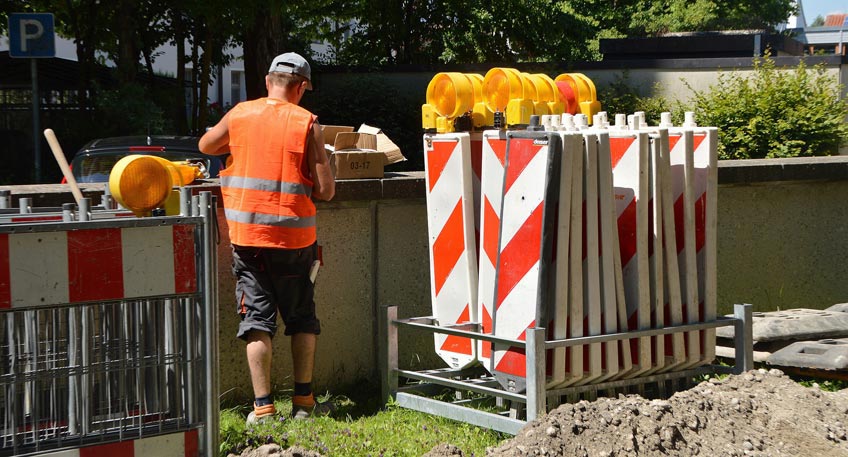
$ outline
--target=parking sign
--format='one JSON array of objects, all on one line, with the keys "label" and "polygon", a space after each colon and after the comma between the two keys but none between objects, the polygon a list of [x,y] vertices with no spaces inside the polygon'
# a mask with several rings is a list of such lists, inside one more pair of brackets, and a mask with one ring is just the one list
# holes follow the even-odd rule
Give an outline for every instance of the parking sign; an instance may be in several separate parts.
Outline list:
[{"label": "parking sign", "polygon": [[49,58],[55,56],[54,18],[52,13],[11,13],[8,18],[10,49],[9,48],[10,57],[23,58]]}]

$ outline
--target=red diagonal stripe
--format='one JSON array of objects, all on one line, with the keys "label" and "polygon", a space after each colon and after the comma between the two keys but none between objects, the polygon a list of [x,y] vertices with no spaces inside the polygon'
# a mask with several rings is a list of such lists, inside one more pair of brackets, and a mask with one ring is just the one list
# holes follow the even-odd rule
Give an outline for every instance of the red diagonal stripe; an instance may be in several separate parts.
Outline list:
[{"label": "red diagonal stripe", "polygon": [[695,202],[696,249],[698,253],[704,246],[705,242],[705,238],[706,220],[705,222],[706,214],[706,193],[703,193]]},{"label": "red diagonal stripe", "polygon": [[543,208],[544,202],[540,202],[518,231],[501,252],[498,267],[498,288],[495,308],[496,310],[515,286],[540,259],[541,251]]},{"label": "red diagonal stripe", "polygon": [[612,168],[615,168],[632,144],[636,141],[636,137],[612,137],[610,140],[610,150],[611,154]]},{"label": "red diagonal stripe", "polygon": [[472,170],[474,174],[478,179],[482,176],[481,172],[482,152],[482,141],[471,141],[471,160]]},{"label": "red diagonal stripe", "polygon": [[670,135],[669,138],[669,151],[673,150],[682,137],[682,135]]},{"label": "red diagonal stripe", "polygon": [[[545,145],[535,145],[533,138],[512,138],[509,147],[509,165],[505,170],[505,175],[504,194],[506,194],[517,179],[523,172],[526,167]],[[544,179],[542,176],[538,178]]]},{"label": "red diagonal stripe", "polygon": [[195,230],[194,226],[190,225],[174,225],[173,230],[174,258],[175,286],[175,293],[190,293],[196,291],[197,287],[196,273],[194,236]]},{"label": "red diagonal stripe", "polygon": [[0,234],[0,309],[11,307],[11,295],[9,245],[8,234]]},{"label": "red diagonal stripe", "polygon": [[[470,355],[472,354],[472,342],[470,338],[456,336],[454,335],[448,335],[443,344],[441,349],[446,351]],[[462,312],[456,322],[457,324],[462,323],[469,322],[470,320],[469,306],[466,304]]]},{"label": "red diagonal stripe", "polygon": [[[481,307],[482,317],[482,326],[484,334],[492,334],[492,319],[485,305]],[[491,358],[491,342],[483,342],[482,347],[482,356],[485,358]]]},{"label": "red diagonal stripe", "polygon": [[118,299],[124,297],[123,268],[121,234],[121,229],[117,228],[68,231],[67,236],[69,291],[69,300],[73,302]]},{"label": "red diagonal stripe", "polygon": [[483,244],[483,249],[491,264],[495,266],[497,259],[497,253],[499,229],[500,220],[488,197],[484,197],[484,204],[483,219],[484,223]]},{"label": "red diagonal stripe", "polygon": [[[504,354],[495,368],[497,371],[523,377],[526,377],[526,352],[524,348],[511,347],[504,352]],[[516,339],[524,341],[526,337],[526,330]],[[536,321],[534,321],[527,327],[533,327]]]},{"label": "red diagonal stripe", "polygon": [[636,213],[636,201],[632,200],[630,203],[618,218],[618,229],[620,244],[620,250],[622,266],[626,266],[635,254],[637,242],[636,233],[637,220]]},{"label": "red diagonal stripe", "polygon": [[462,201],[459,200],[438,236],[433,245],[433,261],[436,295],[438,295],[447,278],[456,264],[458,260],[465,250],[462,207]]},{"label": "red diagonal stripe", "polygon": [[427,169],[429,184],[429,191],[431,191],[440,177],[448,161],[456,149],[458,141],[433,141],[433,149],[430,151],[426,151],[427,157]]},{"label": "red diagonal stripe", "polygon": [[693,136],[693,150],[696,151],[700,147],[701,143],[705,140],[706,136],[706,134],[696,134],[694,135]]},{"label": "red diagonal stripe", "polygon": [[504,166],[505,162],[506,150],[506,140],[498,138],[488,138],[487,141],[490,147],[502,166]]},{"label": "red diagonal stripe", "polygon": [[684,210],[685,194],[681,194],[674,203],[675,234],[677,251],[678,255],[685,248],[684,239],[685,241],[684,234],[685,230],[684,223]]}]

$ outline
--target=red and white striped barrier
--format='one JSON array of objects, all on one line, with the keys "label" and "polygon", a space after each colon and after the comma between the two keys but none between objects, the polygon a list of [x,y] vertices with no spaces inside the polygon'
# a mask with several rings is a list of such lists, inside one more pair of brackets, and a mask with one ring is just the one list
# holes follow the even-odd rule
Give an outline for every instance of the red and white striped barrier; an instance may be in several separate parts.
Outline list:
[{"label": "red and white striped barrier", "polygon": [[[610,135],[610,145],[620,249],[628,329],[635,330],[650,329],[650,303],[648,245],[648,156],[648,134],[644,132],[612,131]],[[650,337],[642,337],[631,341],[631,357],[633,368],[625,377],[632,377],[652,371]]]},{"label": "red and white striped barrier", "polygon": [[158,226],[121,228],[97,228],[50,232],[0,234],[0,309],[55,305],[92,301],[102,301],[187,293],[197,291],[194,224]]},{"label": "red and white striped barrier", "polygon": [[[424,135],[424,147],[429,245],[433,315],[441,326],[477,322],[477,269],[474,224],[470,136],[466,133],[452,133],[448,134]],[[440,334],[435,334],[436,353],[452,368],[462,368],[476,361],[476,344],[469,338]]]},{"label": "red and white striped barrier", "polygon": [[[493,320],[493,331],[496,336],[524,341],[527,328],[533,328],[544,319],[545,307],[550,294],[549,285],[553,246],[554,217],[559,190],[559,178],[561,154],[560,135],[541,132],[508,132],[504,184],[496,277],[496,296]],[[522,392],[526,386],[526,359],[524,348],[495,346],[492,363],[494,376],[506,389]]]},{"label": "red and white striped barrier", "polygon": [[[504,166],[506,158],[506,132],[496,130],[483,132],[481,140],[481,173],[479,223],[479,257],[478,304],[478,313],[482,326],[482,334],[492,334],[492,317],[494,313],[495,283],[500,223],[500,216],[504,177]],[[491,369],[491,343],[480,341],[478,345],[478,358],[486,369]],[[474,142],[472,138],[472,156],[473,158]]]},{"label": "red and white striped barrier", "polygon": [[197,429],[185,432],[162,435],[138,439],[65,450],[44,454],[44,457],[169,457],[199,457],[198,436]]},{"label": "red and white striped barrier", "polygon": [[[690,128],[670,130],[669,135],[670,160],[672,171],[672,191],[676,229],[676,243],[680,275],[684,323],[696,323],[708,319],[714,319],[716,311],[715,282],[715,226],[716,202],[715,177],[717,160],[716,145],[717,134],[715,129],[702,129],[697,132]],[[714,357],[715,331],[686,332],[687,361],[683,367],[691,367],[709,363]]]}]

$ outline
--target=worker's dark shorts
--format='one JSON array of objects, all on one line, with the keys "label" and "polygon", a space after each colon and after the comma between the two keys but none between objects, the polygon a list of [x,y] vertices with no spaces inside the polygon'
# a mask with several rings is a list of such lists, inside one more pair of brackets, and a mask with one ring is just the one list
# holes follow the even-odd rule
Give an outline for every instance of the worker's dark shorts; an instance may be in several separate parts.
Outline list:
[{"label": "worker's dark shorts", "polygon": [[244,339],[249,331],[256,330],[268,332],[273,338],[277,329],[276,318],[278,311],[285,325],[285,336],[299,333],[320,334],[320,323],[316,316],[314,298],[314,285],[308,277],[312,264],[317,258],[317,243],[311,246],[300,249],[279,249],[233,246],[233,272],[237,279],[235,295],[236,294],[237,311],[241,316],[237,337]]}]

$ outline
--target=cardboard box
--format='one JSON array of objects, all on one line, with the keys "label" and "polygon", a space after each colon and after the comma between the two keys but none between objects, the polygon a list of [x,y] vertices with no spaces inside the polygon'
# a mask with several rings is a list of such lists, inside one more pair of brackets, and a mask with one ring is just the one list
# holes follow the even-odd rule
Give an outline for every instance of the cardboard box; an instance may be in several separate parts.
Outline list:
[{"label": "cardboard box", "polygon": [[325,145],[335,177],[339,179],[382,178],[384,174],[384,166],[406,160],[398,148],[380,129],[363,124],[355,133],[351,126],[323,126]]}]

